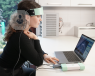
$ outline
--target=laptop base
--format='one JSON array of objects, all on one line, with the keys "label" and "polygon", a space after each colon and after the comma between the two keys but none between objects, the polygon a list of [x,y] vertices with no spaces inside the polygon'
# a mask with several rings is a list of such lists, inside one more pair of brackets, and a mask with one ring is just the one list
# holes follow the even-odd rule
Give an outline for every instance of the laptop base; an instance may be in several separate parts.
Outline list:
[{"label": "laptop base", "polygon": [[[69,62],[66,57],[64,53],[62,52],[74,52],[72,51],[55,51],[55,54],[56,58],[60,59],[59,60],[60,65],[61,64],[66,64],[75,63],[79,63],[83,62],[79,59],[79,61],[74,61],[70,62],[72,61]],[[76,55],[76,57],[77,57],[77,56]]]}]

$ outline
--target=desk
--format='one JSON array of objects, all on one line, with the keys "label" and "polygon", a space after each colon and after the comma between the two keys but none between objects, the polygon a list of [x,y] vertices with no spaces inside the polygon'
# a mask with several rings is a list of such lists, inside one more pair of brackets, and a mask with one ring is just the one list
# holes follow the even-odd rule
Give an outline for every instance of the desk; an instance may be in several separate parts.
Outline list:
[{"label": "desk", "polygon": [[[43,65],[39,67],[38,70],[36,71],[36,76],[95,76],[95,64],[86,63],[86,62],[84,62],[85,68],[83,71],[80,71],[80,70],[66,71],[64,72],[64,71],[62,71],[61,69],[57,68],[56,69],[52,67],[46,65]],[[40,69],[40,68],[52,68],[52,69]],[[44,61],[43,64],[49,64]],[[53,55],[52,55],[53,56]],[[95,62],[94,63],[95,63]],[[51,64],[51,63],[50,63]],[[51,66],[52,66],[52,65]]]},{"label": "desk", "polygon": [[[64,72],[59,69],[51,70],[46,70],[42,69],[44,70],[40,69],[42,70],[37,70],[36,72],[36,76],[95,76],[95,68],[94,70],[95,66],[94,67],[92,66],[85,65],[85,67],[86,67],[84,71],[68,71]],[[90,69],[89,70],[89,68],[90,68]]]},{"label": "desk", "polygon": [[[38,69],[36,72],[36,76],[95,76],[95,42],[93,46],[90,51],[90,52],[87,57],[84,63],[85,67],[86,68],[82,71],[78,70],[80,71],[68,71],[64,72],[60,69]],[[74,50],[79,39],[79,38],[71,36],[60,36],[58,37],[44,38],[39,37],[42,48],[46,53],[48,53],[49,56],[55,56],[54,51],[71,51],[69,50],[73,51]],[[42,66],[38,68],[42,68],[41,67],[47,68],[47,66],[42,65]],[[44,64],[47,62],[42,63]]]}]

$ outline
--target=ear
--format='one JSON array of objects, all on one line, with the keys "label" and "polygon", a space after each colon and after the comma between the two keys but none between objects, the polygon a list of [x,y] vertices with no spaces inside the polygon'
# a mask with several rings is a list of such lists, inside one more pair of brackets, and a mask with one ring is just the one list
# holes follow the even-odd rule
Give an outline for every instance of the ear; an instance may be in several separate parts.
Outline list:
[{"label": "ear", "polygon": [[30,25],[30,16],[29,15],[25,15],[26,20],[29,22]]},{"label": "ear", "polygon": [[29,15],[25,15],[26,20],[29,21],[30,21],[30,16]]}]

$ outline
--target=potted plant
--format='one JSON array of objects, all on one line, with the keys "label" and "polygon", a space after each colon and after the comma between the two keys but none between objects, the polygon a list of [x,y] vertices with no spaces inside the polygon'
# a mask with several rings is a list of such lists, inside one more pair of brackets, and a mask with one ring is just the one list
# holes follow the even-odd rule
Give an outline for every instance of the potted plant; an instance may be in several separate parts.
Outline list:
[{"label": "potted plant", "polygon": [[5,47],[6,43],[7,42],[3,41],[4,37],[5,36],[3,36],[0,41],[0,49],[3,49]]}]

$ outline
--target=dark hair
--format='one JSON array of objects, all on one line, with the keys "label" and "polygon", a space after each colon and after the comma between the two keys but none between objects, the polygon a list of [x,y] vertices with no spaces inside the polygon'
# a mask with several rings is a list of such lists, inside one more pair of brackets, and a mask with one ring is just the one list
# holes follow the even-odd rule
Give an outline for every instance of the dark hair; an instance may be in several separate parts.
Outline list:
[{"label": "dark hair", "polygon": [[[42,6],[37,3],[37,2],[29,0],[22,0],[22,1],[18,3],[18,7],[17,10],[27,10],[36,8],[40,8]],[[16,30],[15,30],[10,26],[14,23],[12,23],[13,19],[11,18],[15,18],[15,15],[17,14],[13,13],[10,18],[10,20],[8,24],[7,32],[5,34],[5,38],[2,40],[7,41],[8,41],[10,37],[13,33],[14,32],[16,32]]]}]

